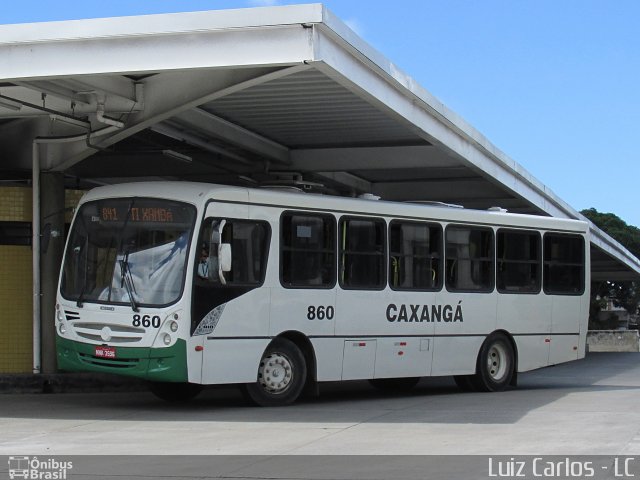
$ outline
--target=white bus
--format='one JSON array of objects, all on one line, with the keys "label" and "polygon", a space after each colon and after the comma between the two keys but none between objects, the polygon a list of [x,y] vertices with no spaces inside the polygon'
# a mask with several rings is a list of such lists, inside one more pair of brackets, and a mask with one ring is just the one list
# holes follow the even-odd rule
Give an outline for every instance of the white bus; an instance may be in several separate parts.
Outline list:
[{"label": "white bus", "polygon": [[460,388],[496,392],[516,383],[517,373],[584,357],[589,305],[589,240],[586,222],[492,211],[485,211],[194,183],[153,182],[100,187],[86,194],[78,207],[67,242],[56,307],[57,357],[61,370],[117,373],[149,380],[153,393],[164,399],[178,401],[194,397],[205,384],[241,384],[248,397],[260,406],[282,405],[294,402],[305,388],[315,392],[318,382],[367,379],[380,388],[411,388],[422,376],[454,376]]}]

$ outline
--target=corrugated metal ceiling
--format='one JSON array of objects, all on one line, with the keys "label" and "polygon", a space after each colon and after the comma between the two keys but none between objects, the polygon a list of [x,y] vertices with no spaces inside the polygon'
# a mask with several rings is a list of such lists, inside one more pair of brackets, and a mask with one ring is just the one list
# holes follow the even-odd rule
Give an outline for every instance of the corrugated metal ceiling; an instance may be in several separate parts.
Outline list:
[{"label": "corrugated metal ceiling", "polygon": [[291,148],[311,148],[341,146],[368,146],[429,144],[426,141],[392,118],[318,70],[308,70],[244,90],[202,106],[205,110]]}]

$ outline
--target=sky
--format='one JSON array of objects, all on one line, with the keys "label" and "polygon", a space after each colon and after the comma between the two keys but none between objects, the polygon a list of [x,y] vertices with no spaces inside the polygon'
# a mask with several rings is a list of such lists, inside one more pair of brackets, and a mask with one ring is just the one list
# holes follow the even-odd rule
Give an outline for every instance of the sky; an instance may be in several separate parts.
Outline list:
[{"label": "sky", "polygon": [[[325,0],[324,4],[365,40],[488,138],[490,142],[520,164],[576,210],[594,207],[599,211],[614,213],[631,225],[640,226],[640,157],[637,146],[640,141],[640,2],[636,0],[394,0]],[[0,24],[250,7],[317,2],[265,0],[170,0],[50,1],[22,0],[18,2],[5,2],[0,10]]]}]

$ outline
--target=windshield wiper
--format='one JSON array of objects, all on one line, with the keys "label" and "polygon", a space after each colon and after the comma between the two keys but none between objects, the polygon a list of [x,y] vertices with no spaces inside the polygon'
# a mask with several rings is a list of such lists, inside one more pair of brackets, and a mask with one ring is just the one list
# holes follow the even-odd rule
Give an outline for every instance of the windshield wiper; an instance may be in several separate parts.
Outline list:
[{"label": "windshield wiper", "polygon": [[83,308],[83,299],[86,288],[86,281],[85,281],[79,294],[76,304],[78,308]]},{"label": "windshield wiper", "polygon": [[136,293],[135,287],[133,281],[133,276],[130,269],[128,261],[129,253],[128,250],[124,256],[119,262],[121,271],[121,276],[120,289],[124,286],[127,292],[133,312],[138,312],[139,310],[138,306],[134,298],[134,293]]},{"label": "windshield wiper", "polygon": [[[126,289],[133,312],[138,312],[138,306],[134,298],[135,288],[133,281],[133,277],[130,270],[128,261],[129,255],[129,249],[127,249],[119,263],[121,270],[121,276],[120,289],[124,285]],[[128,206],[127,213],[122,226],[119,236],[120,242],[118,251],[122,251],[124,240],[124,233],[130,218],[135,199],[132,199]]]}]

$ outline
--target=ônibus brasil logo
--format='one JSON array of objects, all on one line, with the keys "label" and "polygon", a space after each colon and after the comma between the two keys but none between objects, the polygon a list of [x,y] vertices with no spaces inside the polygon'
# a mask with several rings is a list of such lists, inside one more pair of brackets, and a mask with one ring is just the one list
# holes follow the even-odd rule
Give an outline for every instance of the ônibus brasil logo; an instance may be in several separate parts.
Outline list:
[{"label": "\u00f4nibus brasil logo", "polygon": [[61,461],[51,458],[40,460],[36,457],[20,456],[10,456],[8,461],[9,469],[9,477],[11,480],[20,478],[34,480],[63,480],[67,479],[67,471],[73,468],[72,461]]}]

